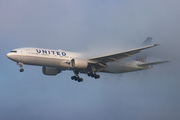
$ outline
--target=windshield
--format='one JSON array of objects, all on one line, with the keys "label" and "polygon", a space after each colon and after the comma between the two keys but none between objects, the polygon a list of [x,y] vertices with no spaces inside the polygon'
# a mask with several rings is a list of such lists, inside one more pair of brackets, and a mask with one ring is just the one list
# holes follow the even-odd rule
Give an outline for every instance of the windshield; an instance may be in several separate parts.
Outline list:
[{"label": "windshield", "polygon": [[18,52],[14,50],[9,52],[13,53],[11,52],[16,53]]}]

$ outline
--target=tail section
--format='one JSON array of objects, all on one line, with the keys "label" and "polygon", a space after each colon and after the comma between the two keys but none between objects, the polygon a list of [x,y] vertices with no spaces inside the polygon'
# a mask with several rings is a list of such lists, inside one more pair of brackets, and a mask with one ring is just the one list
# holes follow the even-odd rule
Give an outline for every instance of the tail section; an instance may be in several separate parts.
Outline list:
[{"label": "tail section", "polygon": [[146,60],[146,55],[142,56],[135,56],[134,59],[136,61],[145,62]]},{"label": "tail section", "polygon": [[[145,54],[140,54],[139,56],[135,56],[134,59],[136,61],[145,62],[147,57],[147,55]],[[144,41],[142,45],[145,46],[150,45],[152,41],[152,37],[146,37],[148,38]]]},{"label": "tail section", "polygon": [[[145,63],[147,57],[147,53],[142,53],[134,57],[134,60],[142,62],[143,63],[140,63],[136,64],[140,67],[151,67],[152,69],[153,65],[155,65],[160,64],[168,62],[171,62],[169,61],[161,61],[153,62]],[[142,45],[145,46],[149,45],[149,43],[150,45],[152,41],[152,37],[147,37],[147,38],[143,43]]]},{"label": "tail section", "polygon": [[147,39],[143,42],[142,46],[143,44],[143,46],[150,45],[152,41],[152,37],[147,37]]}]

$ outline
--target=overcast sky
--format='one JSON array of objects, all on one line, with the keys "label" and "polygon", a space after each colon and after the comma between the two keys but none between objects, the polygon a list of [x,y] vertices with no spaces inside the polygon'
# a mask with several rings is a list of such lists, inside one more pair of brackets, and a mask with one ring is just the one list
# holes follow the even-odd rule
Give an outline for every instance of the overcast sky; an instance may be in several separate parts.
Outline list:
[{"label": "overcast sky", "polygon": [[[58,120],[73,120],[77,119],[88,120],[118,120],[122,119],[126,120],[139,119],[153,120],[180,119],[180,73],[180,55],[179,57],[180,45],[180,1],[178,0],[92,0],[50,0],[0,0],[0,57],[1,61],[0,66],[0,119],[3,120],[11,119],[16,120],[30,120],[34,119],[39,120],[47,120],[51,119]],[[142,71],[120,74],[108,74],[100,73],[101,77],[99,80],[94,80],[86,75],[80,74],[85,79],[81,84],[70,79],[73,74],[73,71],[66,71],[56,76],[46,76],[42,74],[42,67],[32,66],[24,66],[24,73],[19,72],[19,66],[14,62],[8,59],[5,55],[12,49],[23,47],[34,47],[56,49],[61,49],[69,51],[82,52],[86,52],[90,56],[103,55],[139,47],[147,37],[153,37],[153,43],[158,43],[162,45],[148,50],[150,56],[148,56],[149,60],[168,60],[172,62],[155,66],[153,69]]]}]

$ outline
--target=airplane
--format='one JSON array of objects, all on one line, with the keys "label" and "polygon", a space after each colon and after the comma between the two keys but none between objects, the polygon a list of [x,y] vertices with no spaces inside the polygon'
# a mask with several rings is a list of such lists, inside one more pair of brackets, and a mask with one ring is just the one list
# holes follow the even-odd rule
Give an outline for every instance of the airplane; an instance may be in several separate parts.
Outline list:
[{"label": "airplane", "polygon": [[[112,73],[122,73],[135,71],[149,69],[153,67],[153,65],[164,63],[169,61],[164,61],[145,63],[146,59],[146,55],[141,56],[137,56],[133,59],[129,60],[124,60],[124,58],[130,58],[134,55],[141,52],[143,50],[160,45],[158,44],[154,44],[152,45],[148,45],[138,48],[121,52],[112,54],[95,57],[89,57],[91,58],[84,57],[85,55],[81,53],[70,52],[61,50],[57,50],[38,48],[34,48],[30,47],[26,48],[20,48],[12,50],[7,54],[7,57],[12,60],[16,62],[21,67],[20,72],[24,72],[23,66],[24,64],[29,65],[43,66],[42,67],[42,71],[44,75],[56,75],[66,70],[70,70],[74,72],[74,76],[71,77],[71,79],[80,82],[84,81],[82,80],[84,79],[79,77],[79,73],[83,73],[96,79],[100,78],[100,75],[96,74],[97,72]],[[144,42],[144,45],[148,44],[152,41],[152,37],[148,37]]]}]

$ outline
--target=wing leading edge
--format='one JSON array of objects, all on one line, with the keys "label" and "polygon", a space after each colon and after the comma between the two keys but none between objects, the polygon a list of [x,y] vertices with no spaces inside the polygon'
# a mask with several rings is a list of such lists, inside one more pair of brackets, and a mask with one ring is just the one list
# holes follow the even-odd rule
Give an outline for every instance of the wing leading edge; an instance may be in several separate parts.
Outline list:
[{"label": "wing leading edge", "polygon": [[114,54],[102,56],[90,58],[88,59],[90,60],[98,62],[106,63],[110,62],[119,61],[121,59],[128,57],[133,57],[134,54],[140,53],[141,50],[144,50],[149,48],[154,47],[160,44],[153,44],[155,45],[151,45],[139,48],[126,51]]}]

